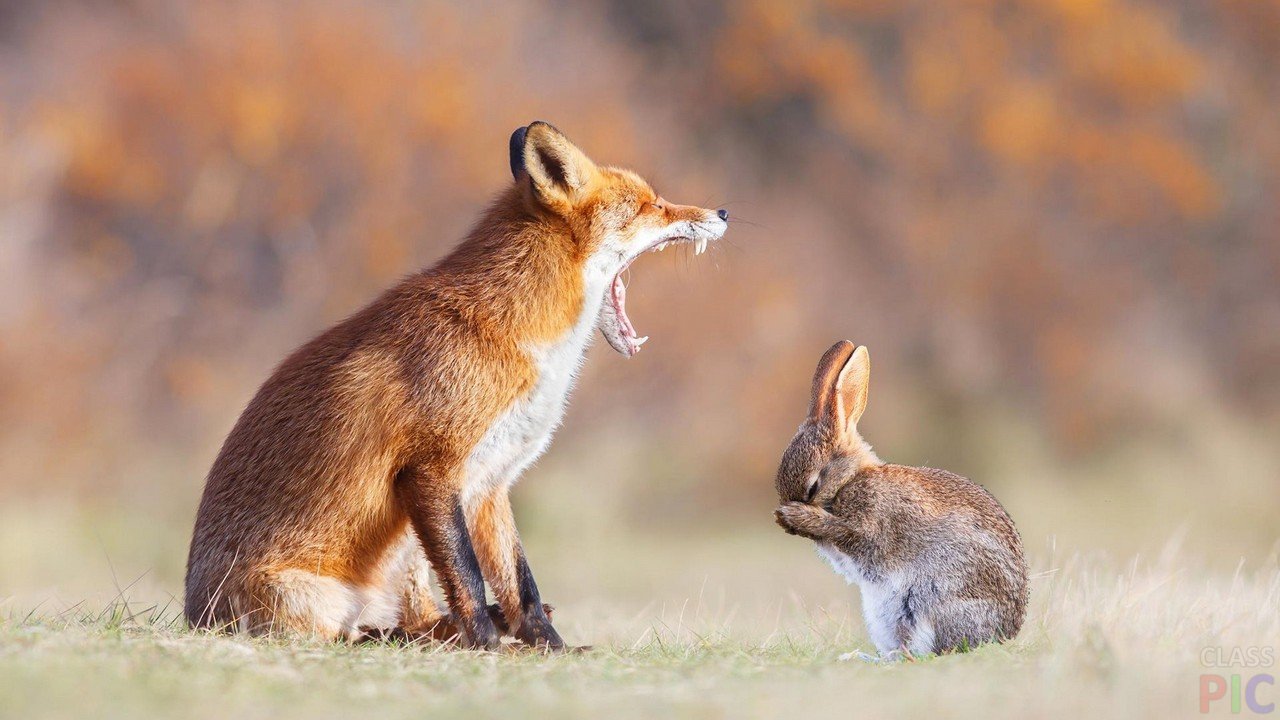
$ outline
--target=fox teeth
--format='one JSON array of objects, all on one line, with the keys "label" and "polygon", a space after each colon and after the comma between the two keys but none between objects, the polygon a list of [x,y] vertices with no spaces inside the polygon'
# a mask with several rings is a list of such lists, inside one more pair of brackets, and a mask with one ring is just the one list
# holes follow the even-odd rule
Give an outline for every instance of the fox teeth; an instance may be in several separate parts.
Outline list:
[{"label": "fox teeth", "polygon": [[696,243],[695,255],[701,255],[706,249],[707,244],[707,240],[705,239],[699,239]]},{"label": "fox teeth", "polygon": [[642,337],[633,339],[633,344],[637,347],[642,345],[649,340],[649,336]]}]

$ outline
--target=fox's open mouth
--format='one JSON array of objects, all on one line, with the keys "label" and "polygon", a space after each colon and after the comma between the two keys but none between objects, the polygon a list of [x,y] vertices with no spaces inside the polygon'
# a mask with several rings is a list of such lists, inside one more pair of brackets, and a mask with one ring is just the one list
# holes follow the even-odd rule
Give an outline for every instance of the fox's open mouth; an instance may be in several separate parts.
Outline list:
[{"label": "fox's open mouth", "polygon": [[632,263],[638,257],[652,251],[660,251],[671,245],[679,243],[693,243],[695,254],[701,255],[706,249],[709,238],[705,237],[694,238],[681,236],[659,241],[628,259],[614,276],[606,292],[605,300],[600,313],[599,327],[607,342],[618,352],[627,357],[634,356],[649,337],[639,337],[625,311],[626,287],[623,277]]}]

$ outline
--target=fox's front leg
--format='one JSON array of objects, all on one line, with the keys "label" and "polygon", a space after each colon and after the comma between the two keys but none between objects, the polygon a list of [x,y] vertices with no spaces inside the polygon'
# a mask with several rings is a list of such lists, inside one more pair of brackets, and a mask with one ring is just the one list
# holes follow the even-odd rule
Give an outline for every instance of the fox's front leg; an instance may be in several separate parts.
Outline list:
[{"label": "fox's front leg", "polygon": [[556,649],[564,648],[563,641],[551,623],[530,569],[517,532],[507,489],[503,486],[478,502],[470,513],[471,532],[480,564],[515,638],[528,645]]},{"label": "fox's front leg", "polygon": [[843,533],[844,527],[839,519],[821,507],[793,500],[780,506],[775,511],[775,519],[778,525],[789,533],[819,541],[830,539]]},{"label": "fox's front leg", "polygon": [[400,471],[396,479],[396,492],[424,547],[426,555],[440,580],[459,642],[464,646],[496,650],[500,644],[500,636],[489,614],[485,596],[484,580],[468,529],[457,482],[451,482],[452,474],[443,470],[433,471],[425,466],[409,466]]}]

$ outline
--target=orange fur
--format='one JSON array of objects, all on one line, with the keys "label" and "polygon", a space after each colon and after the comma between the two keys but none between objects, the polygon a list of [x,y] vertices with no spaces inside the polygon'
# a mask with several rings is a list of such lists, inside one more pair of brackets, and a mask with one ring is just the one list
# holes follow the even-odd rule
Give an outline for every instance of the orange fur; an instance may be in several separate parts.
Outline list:
[{"label": "orange fur", "polygon": [[477,555],[484,575],[488,580],[498,603],[510,626],[517,627],[521,613],[516,558],[511,551],[519,542],[509,495],[505,490],[499,490],[480,501],[470,519]]},{"label": "orange fur", "polygon": [[[236,422],[208,476],[190,547],[185,610],[191,625],[265,632],[275,629],[354,639],[366,628],[432,624],[443,616],[423,584],[427,557],[437,572],[464,642],[491,646],[494,631],[484,610],[483,586],[468,571],[478,560],[517,636],[522,623],[533,641],[558,642],[538,603],[522,598],[517,566],[524,561],[506,493],[511,481],[549,442],[585,346],[571,345],[601,305],[595,267],[611,273],[642,238],[716,221],[713,211],[666,204],[633,172],[597,167],[550,125],[535,123],[512,138],[514,184],[499,195],[463,242],[433,268],[411,275],[364,308],[295,351],[271,375]],[[564,382],[551,377],[563,369],[545,358],[572,365]],[[452,516],[466,509],[468,529],[460,532]],[[416,534],[425,553],[409,545]]]}]

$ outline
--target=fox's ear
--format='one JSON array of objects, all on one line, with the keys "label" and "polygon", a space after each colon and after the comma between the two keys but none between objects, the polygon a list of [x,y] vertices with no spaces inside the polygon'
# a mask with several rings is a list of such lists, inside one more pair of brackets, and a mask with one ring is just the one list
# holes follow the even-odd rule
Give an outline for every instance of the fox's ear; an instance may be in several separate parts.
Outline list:
[{"label": "fox's ear", "polygon": [[513,175],[518,182],[528,178],[535,197],[544,204],[551,206],[572,205],[576,197],[586,186],[597,171],[595,164],[565,136],[553,126],[541,121],[537,121],[515,131],[510,139],[510,162]]},{"label": "fox's ear", "polygon": [[840,412],[844,419],[847,427],[853,429],[866,409],[868,397],[870,365],[868,349],[864,346],[858,346],[854,351],[842,369],[837,379],[836,386],[839,400]]},{"label": "fox's ear", "polygon": [[813,421],[830,424],[834,427],[838,416],[838,400],[837,383],[841,373],[854,352],[854,344],[847,340],[841,340],[826,351],[819,362],[813,379],[809,417]]},{"label": "fox's ear", "polygon": [[509,142],[509,158],[510,168],[514,179],[518,180],[525,174],[523,153],[526,141],[528,127],[520,127],[515,130],[511,136]]}]

